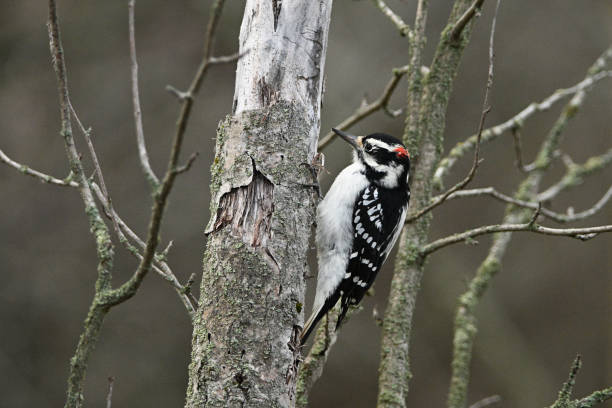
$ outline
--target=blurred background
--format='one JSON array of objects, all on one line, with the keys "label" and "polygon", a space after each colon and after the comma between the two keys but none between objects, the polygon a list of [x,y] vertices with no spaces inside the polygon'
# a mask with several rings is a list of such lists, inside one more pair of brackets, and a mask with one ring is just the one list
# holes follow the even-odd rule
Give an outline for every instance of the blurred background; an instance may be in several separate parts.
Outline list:
[{"label": "blurred background", "polygon": [[[502,407],[542,407],[553,402],[577,352],[582,354],[584,363],[575,389],[578,397],[612,384],[612,233],[585,243],[567,238],[552,238],[524,233],[514,235],[502,269],[479,306],[479,331],[475,346],[469,402],[497,393],[503,397]],[[68,367],[92,296],[96,268],[95,249],[77,191],[43,184],[2,165],[0,175],[0,407],[62,406]],[[138,163],[132,116],[126,0],[104,2],[59,0],[59,7],[72,101],[83,122],[91,128],[115,208],[143,236],[152,202]],[[538,2],[517,0],[502,2],[497,25],[495,77],[488,126],[506,120],[532,101],[540,101],[556,89],[578,83],[591,63],[612,41],[612,3],[607,0]],[[179,407],[183,405],[192,331],[186,311],[167,283],[151,273],[135,298],[110,312],[90,364],[85,393],[87,406],[103,406],[107,391],[107,376],[115,377],[113,406]],[[50,64],[46,28],[46,5],[41,2],[2,0],[0,19],[0,147],[15,160],[61,178],[69,173],[61,138],[55,78]],[[152,163],[158,174],[164,169],[178,111],[177,101],[163,89],[168,84],[185,90],[199,63],[209,2],[148,0],[136,3],[136,30],[144,127]],[[338,0],[334,3],[326,65],[326,86],[322,122],[323,133],[349,115],[365,96],[376,98],[390,77],[391,69],[407,62],[407,42],[369,1]],[[486,253],[491,237],[482,237],[478,246],[457,245],[440,251],[430,258],[417,306],[411,349],[413,375],[408,405],[415,407],[440,407],[446,404],[455,302]],[[177,179],[164,223],[162,240],[175,240],[168,260],[182,282],[193,272],[199,273],[205,240],[203,230],[209,216],[209,166],[212,158],[216,125],[232,108],[234,66],[221,66],[212,68],[195,105],[184,148],[184,157],[196,150],[201,153],[191,171]],[[312,407],[374,407],[381,332],[371,316],[373,307],[384,312],[393,262],[389,262],[377,281],[375,297],[365,298],[364,309],[344,327],[324,374],[312,392]],[[445,145],[447,150],[477,130],[486,78],[488,37],[494,3],[487,3],[464,56],[448,112]],[[563,148],[577,163],[611,148],[612,79],[599,83],[568,128]],[[476,226],[501,221],[505,205],[484,198],[453,201],[435,211],[431,239]],[[483,163],[471,186],[496,186],[501,192],[512,193],[523,177],[514,166],[513,145],[509,134],[482,148]],[[580,211],[594,204],[612,183],[612,170],[606,169],[560,197],[552,206],[562,213],[569,205]],[[216,43],[216,54],[235,53],[244,1],[227,1]],[[561,106],[528,121],[523,133],[526,162],[530,161]],[[429,62],[452,2],[430,2],[425,61]],[[325,149],[327,172],[321,179],[324,191],[350,159],[349,148],[339,141]],[[403,121],[378,113],[350,130],[355,133],[384,132],[401,135]],[[132,272],[137,263],[118,245],[114,280],[122,283]],[[416,1],[388,0],[390,5],[411,24]],[[582,226],[612,222],[611,204]],[[446,181],[450,185],[465,175],[472,161],[468,156]],[[556,162],[543,184],[548,187],[564,173],[563,164]],[[390,103],[394,109],[403,106],[406,91],[403,82]],[[82,138],[76,142],[84,153]]]}]

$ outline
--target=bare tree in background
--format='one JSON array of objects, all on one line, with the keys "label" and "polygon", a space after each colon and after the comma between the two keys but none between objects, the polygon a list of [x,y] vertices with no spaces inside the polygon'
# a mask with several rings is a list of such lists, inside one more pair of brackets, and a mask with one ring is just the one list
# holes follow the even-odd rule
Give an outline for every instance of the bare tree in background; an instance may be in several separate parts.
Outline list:
[{"label": "bare tree in background", "polygon": [[[193,320],[194,328],[186,407],[263,406],[307,406],[310,389],[319,377],[338,334],[330,331],[325,321],[320,326],[311,349],[303,358],[295,340],[303,318],[307,249],[319,193],[317,175],[320,166],[317,151],[331,142],[332,133],[318,140],[331,0],[247,0],[241,28],[239,53],[226,57],[213,57],[214,38],[225,0],[214,0],[205,37],[203,59],[187,92],[169,88],[182,105],[165,174],[158,177],[149,162],[141,120],[134,26],[134,0],[129,3],[133,106],[139,158],[154,199],[146,238],[140,238],[115,211],[88,129],[81,123],[71,103],[55,1],[49,0],[49,38],[58,84],[63,137],[71,173],[61,180],[17,163],[0,150],[0,160],[23,173],[55,185],[76,188],[80,193],[97,248],[98,264],[95,293],[70,368],[66,407],[83,406],[83,384],[89,360],[109,310],[134,296],[151,269],[170,283]],[[422,60],[429,1],[419,0],[413,27],[406,23],[382,0],[372,1],[407,40],[407,65],[396,69],[379,98],[363,105],[336,127],[345,129],[377,111],[406,116],[403,138],[413,157],[411,214],[402,235],[387,309],[383,321],[378,407],[404,407],[410,378],[409,344],[414,308],[427,257],[446,246],[495,233],[489,252],[459,301],[456,314],[452,372],[447,407],[466,408],[471,354],[476,328],[475,311],[491,279],[498,273],[513,232],[522,231],[587,240],[612,229],[612,225],[575,228],[554,228],[540,225],[540,218],[565,223],[588,219],[612,199],[612,186],[587,210],[562,214],[550,210],[548,202],[612,162],[612,149],[579,165],[559,152],[564,131],[594,85],[611,75],[612,47],[605,51],[588,70],[583,81],[532,104],[502,124],[484,129],[493,72],[493,31],[492,27],[488,79],[482,116],[477,133],[443,156],[442,148],[446,111],[460,60],[485,0],[456,0],[431,64]],[[160,251],[159,233],[164,211],[176,177],[189,169],[196,155],[180,163],[181,147],[195,97],[210,66],[238,61],[233,109],[217,128],[216,156],[212,165],[211,210],[200,297],[197,301],[190,291],[196,277],[179,283],[166,259],[170,246]],[[481,226],[428,243],[432,210],[450,200],[473,196],[493,198],[509,205],[501,224]],[[516,164],[526,176],[514,195],[505,194],[492,187],[465,189],[478,172],[480,144],[510,133],[515,141]],[[520,130],[526,120],[566,98],[570,99],[542,143],[534,163],[524,164]],[[611,387],[582,398],[572,399],[572,389],[581,361],[577,357],[553,407],[590,407],[612,397]],[[140,262],[130,278],[115,288],[111,283],[114,253],[111,234]],[[455,162],[473,150],[470,174],[453,187],[437,195]],[[90,178],[85,174],[73,135],[73,123],[83,136],[96,174]],[[542,178],[555,159],[566,163],[567,173],[550,188],[542,188]],[[407,100],[404,111],[389,110],[388,103],[401,78],[408,80]],[[480,407],[499,401],[494,397],[473,404]],[[112,383],[111,379],[107,405],[111,405]],[[334,310],[328,318],[335,321]]]}]

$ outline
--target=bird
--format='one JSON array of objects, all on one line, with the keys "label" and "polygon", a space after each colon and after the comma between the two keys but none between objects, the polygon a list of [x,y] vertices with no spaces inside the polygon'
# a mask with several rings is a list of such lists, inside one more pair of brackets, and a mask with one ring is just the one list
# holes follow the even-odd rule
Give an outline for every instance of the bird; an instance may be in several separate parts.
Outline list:
[{"label": "bird", "polygon": [[341,310],[335,326],[337,330],[351,305],[357,305],[371,286],[399,236],[405,220],[410,197],[409,181],[410,169],[410,156],[403,143],[393,136],[382,133],[375,133],[364,136],[355,136],[340,130],[331,129],[353,148],[353,162],[341,171],[317,208],[317,223],[316,239],[318,263],[318,273],[315,297],[312,313],[300,333],[300,344],[304,345],[317,323],[341,300]]}]

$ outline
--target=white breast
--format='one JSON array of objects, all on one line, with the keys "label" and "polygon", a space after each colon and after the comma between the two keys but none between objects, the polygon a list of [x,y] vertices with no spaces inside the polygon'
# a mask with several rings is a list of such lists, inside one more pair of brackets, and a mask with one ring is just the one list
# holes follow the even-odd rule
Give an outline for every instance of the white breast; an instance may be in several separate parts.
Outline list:
[{"label": "white breast", "polygon": [[349,253],[352,247],[353,239],[352,212],[358,193],[369,185],[364,173],[363,163],[353,163],[340,172],[325,197],[318,206],[317,215],[317,228],[316,239],[318,251],[318,262],[319,268],[316,295],[314,305],[315,310],[324,303],[325,299],[337,288],[343,278],[347,266]]}]

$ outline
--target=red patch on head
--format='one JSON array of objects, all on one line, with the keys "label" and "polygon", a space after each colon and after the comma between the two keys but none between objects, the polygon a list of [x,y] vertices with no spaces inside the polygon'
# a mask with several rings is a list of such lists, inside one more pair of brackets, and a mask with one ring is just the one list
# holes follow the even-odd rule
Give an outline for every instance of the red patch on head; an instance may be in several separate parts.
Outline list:
[{"label": "red patch on head", "polygon": [[397,152],[397,156],[401,158],[410,158],[410,156],[408,152],[405,148],[401,147],[397,147],[392,151]]}]

